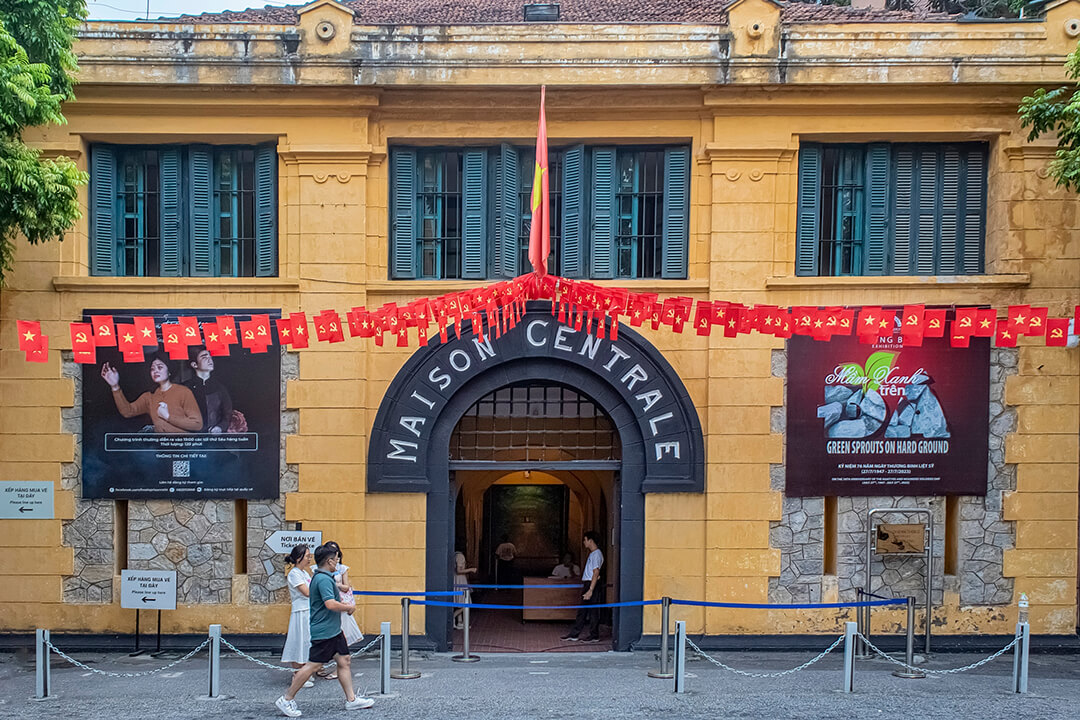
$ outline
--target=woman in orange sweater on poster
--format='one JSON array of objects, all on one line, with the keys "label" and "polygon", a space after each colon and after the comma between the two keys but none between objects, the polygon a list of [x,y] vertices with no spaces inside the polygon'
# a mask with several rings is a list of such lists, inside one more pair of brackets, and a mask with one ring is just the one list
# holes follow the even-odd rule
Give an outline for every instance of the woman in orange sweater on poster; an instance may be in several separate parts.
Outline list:
[{"label": "woman in orange sweater on poster", "polygon": [[191,390],[183,385],[171,383],[172,370],[167,360],[159,353],[154,356],[150,364],[150,377],[158,386],[151,392],[144,392],[133,402],[128,401],[119,385],[119,372],[108,363],[102,364],[101,377],[109,384],[117,409],[124,418],[149,415],[155,432],[172,434],[200,431],[203,423],[201,413]]}]

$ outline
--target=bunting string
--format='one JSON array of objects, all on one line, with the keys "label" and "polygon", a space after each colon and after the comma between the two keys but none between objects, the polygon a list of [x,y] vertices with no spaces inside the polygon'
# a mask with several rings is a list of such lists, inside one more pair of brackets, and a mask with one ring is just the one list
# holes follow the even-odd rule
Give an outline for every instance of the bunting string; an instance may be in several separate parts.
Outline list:
[{"label": "bunting string", "polygon": [[[174,359],[187,359],[191,347],[203,346],[214,356],[227,356],[236,344],[258,354],[275,345],[302,349],[310,346],[312,327],[316,343],[337,344],[349,338],[372,339],[377,347],[391,341],[397,347],[429,344],[437,334],[440,343],[462,337],[466,321],[470,332],[484,341],[510,332],[524,316],[527,300],[549,301],[552,316],[580,331],[617,341],[621,324],[682,333],[689,327],[700,337],[719,333],[728,338],[754,333],[784,338],[802,334],[823,342],[835,336],[857,336],[860,342],[871,344],[899,336],[906,346],[920,346],[928,338],[947,338],[953,347],[968,347],[972,338],[991,338],[996,347],[1015,347],[1020,337],[1038,338],[1048,347],[1065,347],[1080,328],[1080,304],[1074,308],[1073,317],[1049,317],[1047,307],[1014,304],[1003,310],[987,307],[929,307],[921,304],[890,308],[882,307],[749,305],[719,300],[697,300],[683,296],[666,297],[550,275],[534,273],[476,288],[400,304],[390,302],[377,308],[353,307],[341,315],[336,309],[323,310],[309,320],[305,312],[293,312],[272,322],[268,315],[253,315],[243,321],[226,314],[209,321],[185,316],[157,327],[153,317],[90,316],[90,322],[70,322],[71,349],[76,363],[95,363],[97,347],[117,347],[126,362],[144,362],[146,350],[161,347]],[[42,332],[41,321],[17,320],[18,346],[29,362],[47,362],[50,338]]]}]

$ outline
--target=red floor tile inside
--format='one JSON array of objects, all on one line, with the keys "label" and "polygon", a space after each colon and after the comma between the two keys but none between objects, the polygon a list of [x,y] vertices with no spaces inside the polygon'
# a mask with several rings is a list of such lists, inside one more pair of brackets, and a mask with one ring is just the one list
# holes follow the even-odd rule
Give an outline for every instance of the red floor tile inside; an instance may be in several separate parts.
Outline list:
[{"label": "red floor tile inside", "polygon": [[[611,649],[610,628],[601,624],[600,643],[568,642],[559,638],[570,629],[572,622],[536,621],[522,622],[521,610],[471,610],[470,652],[480,653],[507,652],[599,652]],[[507,591],[475,598],[474,602],[500,604],[521,604],[521,594]],[[463,631],[455,630],[453,635],[454,651],[461,652],[463,645]]]}]

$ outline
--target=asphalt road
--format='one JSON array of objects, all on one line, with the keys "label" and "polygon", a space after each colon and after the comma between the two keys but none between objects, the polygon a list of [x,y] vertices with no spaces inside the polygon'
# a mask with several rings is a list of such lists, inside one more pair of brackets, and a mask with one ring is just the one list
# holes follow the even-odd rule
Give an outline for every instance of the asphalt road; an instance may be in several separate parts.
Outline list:
[{"label": "asphalt road", "polygon": [[[806,670],[777,679],[747,678],[723,670],[697,657],[687,661],[687,693],[674,694],[672,681],[647,678],[646,672],[657,665],[652,653],[490,654],[473,664],[453,663],[448,655],[415,655],[411,667],[423,674],[418,680],[393,680],[387,697],[376,696],[375,709],[346,713],[338,682],[323,680],[297,697],[305,717],[379,717],[405,720],[467,718],[488,719],[523,718],[608,720],[623,717],[678,718],[887,718],[891,720],[932,718],[983,719],[1012,718],[1071,718],[1080,715],[1080,655],[1032,655],[1029,695],[1011,694],[1012,655],[1008,654],[970,672],[918,680],[893,678],[890,665],[882,660],[858,661],[853,695],[842,694],[842,656],[839,650]],[[53,699],[34,701],[33,657],[25,654],[0,654],[0,718],[84,720],[231,718],[247,720],[280,717],[273,703],[288,681],[288,673],[263,668],[237,656],[222,652],[222,700],[205,699],[209,687],[206,652],[170,670],[139,678],[103,677],[55,659],[52,673]],[[794,667],[813,657],[813,653],[733,653],[713,654],[730,665],[750,672],[774,672]],[[139,672],[161,667],[181,655],[132,658],[118,654],[80,653],[78,659],[97,669],[118,672]],[[374,694],[378,689],[378,660],[372,656],[355,658],[353,668],[358,690]],[[943,669],[967,665],[984,655],[933,655],[926,667]]]}]

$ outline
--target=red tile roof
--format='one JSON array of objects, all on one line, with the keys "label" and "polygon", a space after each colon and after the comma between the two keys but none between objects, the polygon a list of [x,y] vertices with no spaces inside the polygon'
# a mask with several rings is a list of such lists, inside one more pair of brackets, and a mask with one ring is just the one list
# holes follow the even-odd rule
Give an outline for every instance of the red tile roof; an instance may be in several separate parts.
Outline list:
[{"label": "red tile roof", "polygon": [[[339,0],[355,12],[354,23],[362,25],[457,25],[522,23],[525,0]],[[560,22],[588,24],[613,23],[694,23],[723,25],[727,23],[726,3],[721,0],[560,0]],[[782,17],[785,23],[813,23],[954,21],[961,16],[937,13],[921,16],[909,11],[887,11],[799,2],[783,3]],[[291,25],[297,22],[297,10],[304,5],[281,6],[179,16],[180,21],[199,23],[258,23]]]}]

